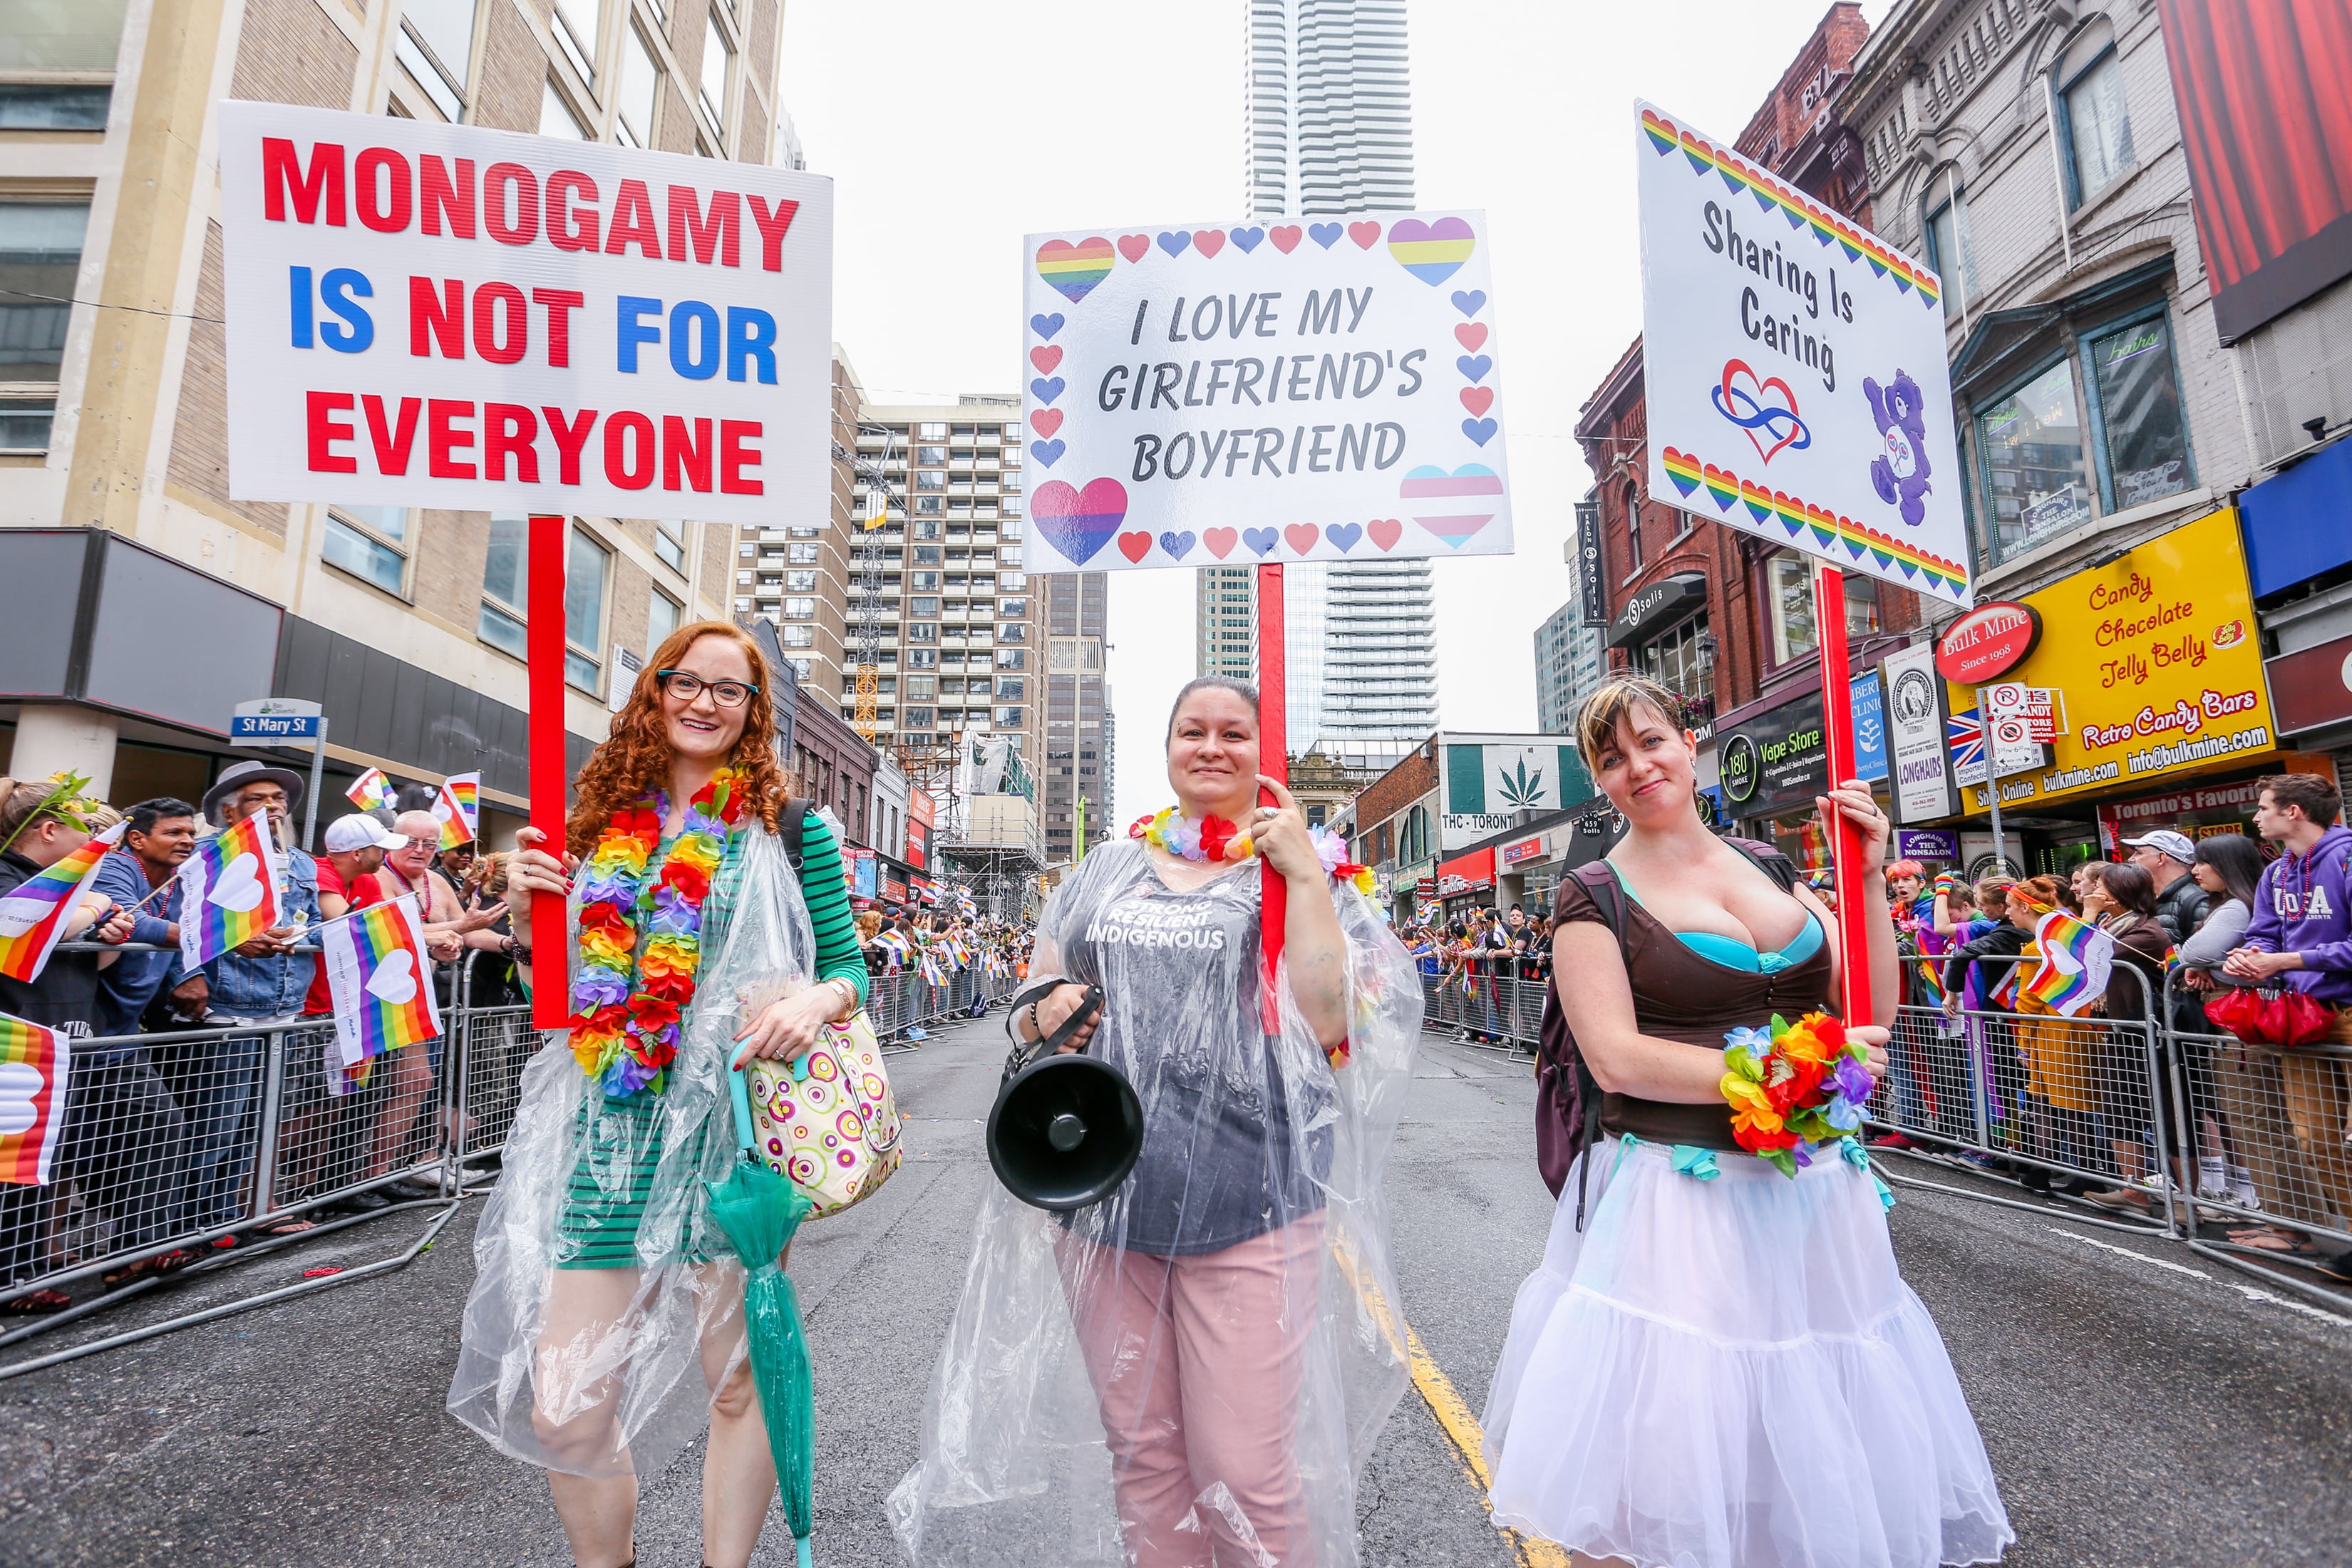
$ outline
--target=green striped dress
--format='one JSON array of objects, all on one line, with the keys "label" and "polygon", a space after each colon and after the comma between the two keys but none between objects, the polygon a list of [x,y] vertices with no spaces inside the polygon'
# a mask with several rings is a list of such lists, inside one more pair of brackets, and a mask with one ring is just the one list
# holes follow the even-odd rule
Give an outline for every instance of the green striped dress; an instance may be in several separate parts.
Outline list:
[{"label": "green striped dress", "polygon": [[[621,1100],[604,1100],[591,1089],[581,1109],[580,1155],[571,1174],[557,1228],[552,1263],[558,1268],[592,1269],[631,1268],[638,1266],[637,1231],[660,1159],[663,1132],[660,1096],[642,1091]],[[841,977],[854,982],[862,999],[867,973],[856,935],[838,843],[824,821],[812,812],[803,818],[802,892],[814,928],[819,982]],[[740,837],[730,842],[711,900],[730,898],[740,875]],[[723,1114],[714,1118],[731,1131],[732,1121]],[[666,857],[672,839],[664,838],[660,852]]]}]

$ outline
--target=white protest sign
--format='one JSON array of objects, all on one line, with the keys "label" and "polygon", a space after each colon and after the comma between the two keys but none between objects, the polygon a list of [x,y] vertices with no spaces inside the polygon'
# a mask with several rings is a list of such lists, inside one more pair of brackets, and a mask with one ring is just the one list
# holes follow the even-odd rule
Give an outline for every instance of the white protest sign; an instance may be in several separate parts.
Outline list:
[{"label": "white protest sign", "polygon": [[1643,259],[1644,377],[1651,497],[1949,603],[1970,604],[1967,542],[1938,284],[1933,273],[1680,121],[1637,102],[1635,121]]},{"label": "white protest sign", "polygon": [[1921,643],[1906,648],[1884,661],[1881,668],[1887,727],[1890,777],[1898,819],[1906,823],[1936,820],[1954,814],[1958,809],[1948,759],[1944,686],[1934,668],[1934,644]]},{"label": "white protest sign", "polygon": [[1027,237],[1023,259],[1032,572],[1509,553],[1512,548],[1499,367],[1483,212],[1433,212],[1207,226],[1113,228]]},{"label": "white protest sign", "polygon": [[230,489],[236,499],[703,519],[730,524],[829,515],[831,182],[791,171],[474,128],[233,100],[220,106]]}]

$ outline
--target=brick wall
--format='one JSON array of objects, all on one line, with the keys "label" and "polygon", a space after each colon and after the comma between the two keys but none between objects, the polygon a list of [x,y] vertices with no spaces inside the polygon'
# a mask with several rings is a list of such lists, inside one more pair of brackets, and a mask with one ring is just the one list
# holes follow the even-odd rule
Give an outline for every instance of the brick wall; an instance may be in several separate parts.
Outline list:
[{"label": "brick wall", "polygon": [[483,0],[487,17],[479,77],[474,87],[474,122],[486,127],[529,132],[539,131],[547,70],[543,51],[529,22],[517,11],[514,0]]},{"label": "brick wall", "polygon": [[225,314],[222,235],[218,223],[208,221],[203,260],[194,301],[167,472],[167,479],[240,517],[262,531],[283,540],[287,528],[289,508],[276,502],[236,502],[230,500],[226,467],[226,331],[219,323]]},{"label": "brick wall", "polygon": [[359,51],[311,0],[248,0],[239,31],[237,55],[228,96],[343,110],[349,107]]},{"label": "brick wall", "polygon": [[[1438,779],[1437,764],[1425,747],[1403,758],[1388,772],[1366,786],[1355,798],[1356,819],[1361,830],[1372,827],[1436,790]],[[1435,826],[1433,820],[1433,841]]]}]

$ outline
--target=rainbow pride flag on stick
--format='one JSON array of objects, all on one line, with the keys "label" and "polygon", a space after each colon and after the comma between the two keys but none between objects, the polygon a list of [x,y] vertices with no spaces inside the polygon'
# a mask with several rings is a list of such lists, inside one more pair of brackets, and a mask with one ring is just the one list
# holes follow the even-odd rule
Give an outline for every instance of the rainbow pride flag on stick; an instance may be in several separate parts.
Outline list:
[{"label": "rainbow pride flag on stick", "polygon": [[441,849],[456,848],[478,837],[479,772],[448,777],[442,786],[432,811],[441,826]]},{"label": "rainbow pride flag on stick", "polygon": [[392,807],[396,803],[396,794],[387,774],[381,768],[370,767],[344,792],[361,811]]},{"label": "rainbow pride flag on stick", "polygon": [[382,1054],[436,1037],[441,1033],[416,895],[413,893],[324,925],[321,934],[336,1028],[335,1050],[341,1068],[353,1068]]},{"label": "rainbow pride flag on stick", "polygon": [[0,975],[28,983],[37,978],[64,934],[73,910],[84,900],[79,896],[107,855],[121,840],[128,824],[119,824],[43,869],[0,899]]},{"label": "rainbow pride flag on stick", "polygon": [[2062,1016],[2074,1016],[2106,991],[2116,945],[2111,934],[2060,908],[2042,916],[2035,925],[2035,942],[2041,963],[2022,984],[2022,992]]},{"label": "rainbow pride flag on stick", "polygon": [[285,915],[279,894],[278,855],[267,812],[257,812],[207,840],[201,840],[177,874],[183,884],[181,945],[184,966],[192,972],[215,957],[284,922]]},{"label": "rainbow pride flag on stick", "polygon": [[65,1118],[70,1064],[68,1037],[21,1018],[0,1013],[0,1184],[46,1185],[49,1182],[53,1154]]}]

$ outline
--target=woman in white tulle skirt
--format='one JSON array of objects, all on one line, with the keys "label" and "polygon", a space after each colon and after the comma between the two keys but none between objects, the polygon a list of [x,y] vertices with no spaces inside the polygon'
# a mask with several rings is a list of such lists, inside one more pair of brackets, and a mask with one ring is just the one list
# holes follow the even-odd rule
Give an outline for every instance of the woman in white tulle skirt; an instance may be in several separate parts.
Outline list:
[{"label": "woman in white tulle skirt", "polygon": [[[1934,1323],[1895,1265],[1884,1213],[1893,1200],[1855,1137],[1823,1143],[1794,1177],[1738,1149],[1722,1088],[1726,1033],[1837,1006],[1837,921],[1770,847],[1716,837],[1696,816],[1692,737],[1670,692],[1637,679],[1611,683],[1587,701],[1578,721],[1581,752],[1631,831],[1611,856],[1564,881],[1556,905],[1555,975],[1543,1073],[1546,1165],[1561,1196],[1544,1261],[1521,1288],[1485,1418],[1495,1521],[1569,1546],[1580,1563],[1622,1562],[1638,1568],[1923,1568],[1997,1561],[2013,1537],[1977,1430]],[[1895,937],[1882,879],[1874,870],[1852,915],[1869,922],[1876,1017],[1847,1032],[1867,1045],[1876,1078],[1897,992]],[[1843,784],[1821,804],[1857,826],[1870,866],[1883,859],[1888,825],[1864,785]]]}]

